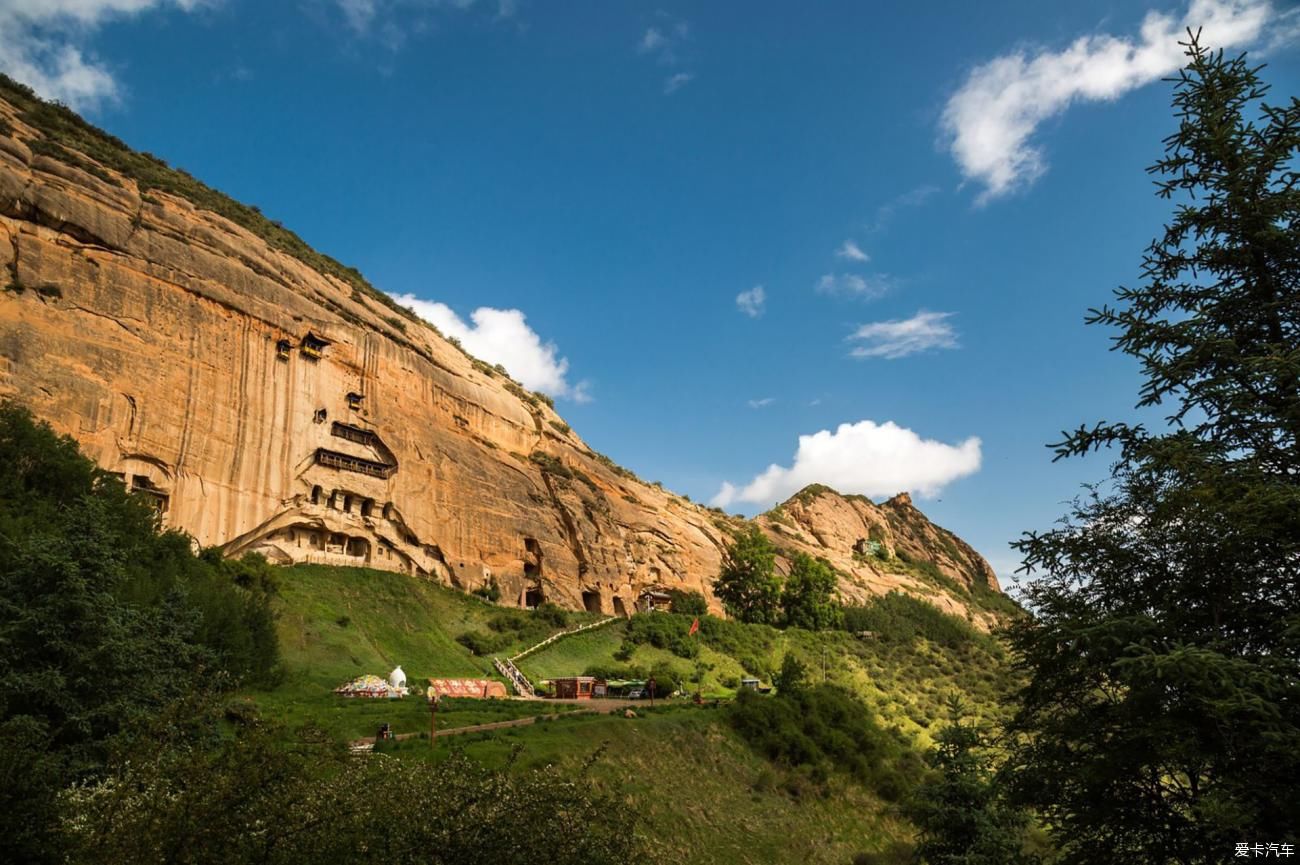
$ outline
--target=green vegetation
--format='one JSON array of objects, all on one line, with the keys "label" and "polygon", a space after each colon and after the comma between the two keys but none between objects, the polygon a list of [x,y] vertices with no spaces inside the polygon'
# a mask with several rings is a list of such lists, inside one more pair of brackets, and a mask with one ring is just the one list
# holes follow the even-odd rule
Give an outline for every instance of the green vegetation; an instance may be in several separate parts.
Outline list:
[{"label": "green vegetation", "polygon": [[544,472],[561,478],[570,479],[574,477],[573,473],[566,465],[553,455],[538,451],[533,451],[528,458]]},{"label": "green vegetation", "polygon": [[373,758],[359,761],[322,742],[309,727],[299,731],[291,746],[261,723],[223,723],[218,710],[183,702],[127,743],[109,765],[110,779],[69,790],[58,861],[76,863],[227,863],[374,862],[446,865],[503,862],[543,865],[618,865],[641,858],[643,845],[636,831],[637,816],[620,797],[595,790],[580,770],[488,768],[457,755],[431,766],[422,761]]},{"label": "green vegetation", "polygon": [[571,427],[566,423],[555,420],[548,421],[550,426],[563,436],[568,436],[571,432]]},{"label": "green vegetation", "polygon": [[26,410],[7,404],[0,407],[0,776],[0,860],[49,862],[56,854],[54,817],[62,811],[57,792],[69,783],[102,775],[113,738],[194,688],[228,687],[237,680],[266,685],[276,679],[279,661],[269,602],[276,585],[263,561],[227,562],[212,554],[195,555],[184,535],[160,531],[154,507],[79,453],[75,442],[34,421]]},{"label": "green vegetation", "polygon": [[681,615],[702,616],[708,613],[707,601],[702,593],[678,589],[668,589],[672,611]]},{"label": "green vegetation", "polygon": [[1060,529],[1026,535],[1018,546],[1035,578],[1026,592],[1037,616],[1020,621],[1011,632],[1025,678],[1008,738],[1013,747],[1004,776],[1017,801],[1040,810],[1068,864],[1132,861],[1194,865],[1223,861],[1246,839],[1293,838],[1300,806],[1300,477],[1300,201],[1295,168],[1300,151],[1300,100],[1265,106],[1266,88],[1246,59],[1208,51],[1193,38],[1172,99],[1179,125],[1153,169],[1159,196],[1176,202],[1174,215],[1144,254],[1141,285],[1116,291],[1117,304],[1092,311],[1089,322],[1115,328],[1114,346],[1140,362],[1144,379],[1139,406],[1160,406],[1171,422],[1164,429],[1105,423],[1081,426],[1055,446],[1058,458],[1083,455],[1106,446],[1118,453],[1109,480],[1075,503]]},{"label": "green vegetation", "polygon": [[724,605],[728,613],[744,622],[774,624],[778,621],[781,583],[775,571],[776,549],[757,526],[750,526],[749,530],[738,535],[727,549],[719,576],[714,584],[715,594]]},{"label": "green vegetation", "polygon": [[843,613],[843,627],[853,633],[868,633],[881,640],[909,643],[921,637],[938,645],[954,648],[982,638],[972,627],[960,619],[945,614],[932,605],[909,595],[894,591],[873,599],[865,604],[845,607]]},{"label": "green vegetation", "polygon": [[833,772],[843,772],[889,802],[903,798],[922,771],[921,758],[901,734],[882,728],[865,705],[841,688],[829,685],[803,687],[786,672],[778,696],[766,698],[744,690],[728,711],[728,720],[745,740],[767,758],[792,769],[800,769],[815,783],[824,784]]},{"label": "green vegetation", "polygon": [[935,772],[915,793],[907,808],[908,814],[918,827],[919,836],[916,851],[918,859],[930,865],[1014,865],[1033,862],[1034,858],[1026,852],[1029,842],[1029,818],[1025,812],[1011,805],[1000,795],[994,772],[994,754],[985,731],[961,720],[958,700],[953,702],[956,718],[939,733],[936,746],[926,759]]},{"label": "green vegetation", "polygon": [[822,630],[839,626],[843,618],[841,607],[837,599],[838,578],[830,563],[823,559],[817,559],[802,553],[796,553],[791,560],[791,570],[785,581],[781,594],[783,621],[787,626],[804,628],[810,630]]}]

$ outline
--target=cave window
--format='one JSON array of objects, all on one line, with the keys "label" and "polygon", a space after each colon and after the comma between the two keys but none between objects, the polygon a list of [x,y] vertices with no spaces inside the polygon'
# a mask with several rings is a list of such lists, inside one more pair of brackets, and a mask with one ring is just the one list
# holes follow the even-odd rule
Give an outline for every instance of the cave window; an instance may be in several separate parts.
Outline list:
[{"label": "cave window", "polygon": [[363,538],[354,538],[347,539],[346,553],[350,556],[358,558],[368,558],[369,543]]},{"label": "cave window", "polygon": [[614,611],[616,615],[626,617],[627,613],[626,607],[623,600],[616,596],[613,600]]},{"label": "cave window", "polygon": [[327,418],[327,410],[323,407],[317,409],[314,413],[313,418],[313,422],[319,424],[324,423]]},{"label": "cave window", "polygon": [[534,609],[540,606],[544,601],[544,596],[541,587],[537,586],[526,590],[525,595],[525,607],[529,609]]},{"label": "cave window", "polygon": [[312,487],[311,496],[311,504],[319,504],[321,499],[322,491],[323,493],[321,486],[317,485]]},{"label": "cave window", "polygon": [[289,359],[292,345],[289,340],[282,339],[277,342],[276,347],[277,358],[286,361]]},{"label": "cave window", "polygon": [[601,613],[603,609],[602,601],[600,592],[596,591],[583,591],[582,598],[584,607],[588,612],[595,613]]},{"label": "cave window", "polygon": [[367,518],[371,517],[375,503],[373,499],[368,498],[362,501],[360,510],[361,516]]},{"label": "cave window", "polygon": [[540,571],[539,566],[531,562],[524,562],[524,573],[525,577],[535,577],[539,575]]},{"label": "cave window", "polygon": [[350,410],[358,410],[361,408],[364,397],[362,394],[354,392],[349,392],[346,396],[346,401]]},{"label": "cave window", "polygon": [[343,497],[343,501],[342,510],[347,513],[351,513],[352,509],[353,497],[349,494],[345,494]]},{"label": "cave window", "polygon": [[394,505],[390,502],[384,504],[382,511],[382,515],[385,520],[394,521],[396,513]]}]

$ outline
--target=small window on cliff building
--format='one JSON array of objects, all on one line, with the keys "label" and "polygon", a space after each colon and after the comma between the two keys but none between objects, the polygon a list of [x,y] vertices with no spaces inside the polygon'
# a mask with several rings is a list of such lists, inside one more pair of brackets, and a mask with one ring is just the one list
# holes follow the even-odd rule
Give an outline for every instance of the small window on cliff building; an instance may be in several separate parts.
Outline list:
[{"label": "small window on cliff building", "polygon": [[289,359],[292,346],[291,342],[288,340],[282,339],[277,342],[276,347],[277,357],[278,359],[287,361]]},{"label": "small window on cliff building", "polygon": [[362,501],[360,511],[360,516],[367,518],[371,517],[372,515],[375,503],[373,499],[366,498]]},{"label": "small window on cliff building", "polygon": [[324,423],[327,418],[327,410],[324,408],[320,408],[315,411],[313,418],[313,422],[319,424]]},{"label": "small window on cliff building", "polygon": [[323,492],[321,486],[317,485],[312,487],[311,496],[311,504],[320,504],[322,493]]},{"label": "small window on cliff building", "polygon": [[346,397],[347,404],[350,410],[359,410],[362,406],[364,398],[362,394],[354,392],[349,392]]}]

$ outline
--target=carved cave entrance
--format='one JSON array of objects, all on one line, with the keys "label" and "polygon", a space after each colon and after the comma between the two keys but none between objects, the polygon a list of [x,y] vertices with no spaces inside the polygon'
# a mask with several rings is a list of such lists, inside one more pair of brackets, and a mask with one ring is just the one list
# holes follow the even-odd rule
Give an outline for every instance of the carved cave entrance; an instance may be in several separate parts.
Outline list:
[{"label": "carved cave entrance", "polygon": [[619,616],[626,617],[627,613],[626,607],[623,600],[616,596],[613,600],[614,613]]},{"label": "carved cave entrance", "polygon": [[601,613],[603,610],[603,605],[601,595],[599,591],[591,590],[582,591],[582,597],[584,609],[589,612],[596,613]]}]

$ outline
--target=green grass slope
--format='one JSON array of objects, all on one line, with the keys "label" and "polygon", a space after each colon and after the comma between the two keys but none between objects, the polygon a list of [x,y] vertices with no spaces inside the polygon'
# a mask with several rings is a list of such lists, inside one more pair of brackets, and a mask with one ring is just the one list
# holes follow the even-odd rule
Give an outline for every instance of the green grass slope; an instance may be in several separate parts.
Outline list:
[{"label": "green grass slope", "polygon": [[[278,570],[277,624],[284,669],[283,681],[273,690],[250,694],[265,714],[294,727],[311,722],[339,740],[372,735],[381,723],[388,722],[401,733],[427,729],[428,717],[423,698],[389,701],[345,699],[333,695],[333,688],[365,673],[385,676],[400,663],[412,687],[420,690],[428,677],[466,677],[499,679],[488,657],[477,657],[455,639],[465,633],[491,631],[489,622],[502,616],[522,628],[504,631],[502,655],[517,652],[561,628],[531,613],[505,610],[469,595],[396,573],[364,569],[303,565]],[[460,726],[553,711],[554,707],[455,700],[444,713],[443,726]],[[575,624],[593,617],[569,613]]]},{"label": "green grass slope", "polygon": [[[549,701],[446,701],[437,716],[440,730],[561,711],[565,716],[525,726],[437,739],[416,738],[388,746],[380,759],[442,760],[455,748],[489,764],[587,766],[593,784],[626,797],[641,818],[640,827],[664,863],[848,863],[856,854],[889,850],[908,841],[911,828],[869,787],[840,776],[772,763],[744,741],[728,721],[728,710],[677,699],[655,709],[638,704],[635,717],[587,714]],[[879,617],[875,637],[753,626],[707,618],[688,648],[681,641],[691,617],[654,613],[564,638],[519,662],[534,680],[594,670],[671,669],[691,691],[699,675],[705,696],[730,697],[742,675],[754,674],[768,682],[788,653],[802,659],[814,684],[824,679],[856,694],[883,727],[898,730],[917,752],[928,747],[945,715],[945,698],[959,694],[976,717],[996,718],[1010,679],[1002,650],[994,640],[911,602],[891,605]],[[430,676],[488,676],[491,658],[475,656],[457,637],[484,634],[501,644],[500,654],[513,654],[561,628],[559,617],[574,625],[595,618],[589,615],[509,610],[430,583],[387,572],[300,565],[280,571],[277,609],[285,675],[277,688],[248,694],[264,716],[295,728],[310,723],[340,741],[370,736],[386,721],[399,733],[421,734],[429,728],[428,710],[419,696],[399,701],[346,700],[331,693],[333,687],[361,673],[384,674],[400,663],[413,685]]]},{"label": "green grass slope", "polygon": [[590,761],[589,776],[596,787],[625,796],[642,821],[639,831],[648,838],[657,861],[667,863],[800,863],[804,865],[847,865],[857,853],[882,851],[909,837],[910,828],[891,813],[893,809],[864,788],[836,779],[828,786],[813,785],[801,773],[774,767],[747,747],[724,723],[721,710],[684,707],[637,711],[638,717],[574,715],[529,726],[441,740],[433,750],[424,739],[405,742],[387,753],[399,759],[442,760],[455,748],[492,766],[514,759],[519,766],[581,766]]}]

